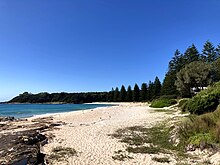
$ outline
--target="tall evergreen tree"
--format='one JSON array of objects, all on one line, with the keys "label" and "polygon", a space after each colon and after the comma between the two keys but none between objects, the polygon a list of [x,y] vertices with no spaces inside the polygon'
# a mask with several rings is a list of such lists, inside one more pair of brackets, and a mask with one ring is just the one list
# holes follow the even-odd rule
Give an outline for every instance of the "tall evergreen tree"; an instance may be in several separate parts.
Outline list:
[{"label": "tall evergreen tree", "polygon": [[169,63],[169,72],[175,71],[179,69],[181,54],[179,50],[177,49],[174,54],[174,56],[170,62]]},{"label": "tall evergreen tree", "polygon": [[205,59],[205,61],[210,62],[214,62],[217,58],[216,50],[214,46],[210,41],[206,41],[206,43],[204,44],[202,52],[204,54],[202,54]]},{"label": "tall evergreen tree", "polygon": [[114,100],[114,88],[112,88],[112,89],[109,93],[109,101],[113,102]]},{"label": "tall evergreen tree", "polygon": [[126,102],[126,90],[123,84],[120,91],[120,101],[124,102],[125,100]]},{"label": "tall evergreen tree", "polygon": [[184,54],[185,62],[187,62],[183,65],[188,64],[195,61],[199,61],[200,57],[199,53],[197,49],[193,43],[192,46],[188,47]]},{"label": "tall evergreen tree", "polygon": [[140,94],[140,101],[147,101],[148,97],[147,83],[146,85],[146,83],[142,83]]},{"label": "tall evergreen tree", "polygon": [[118,88],[117,86],[114,92],[114,99],[112,99],[116,102],[120,101],[120,93]]},{"label": "tall evergreen tree", "polygon": [[177,49],[174,54],[174,56],[170,62],[169,63],[168,69],[169,69],[165,76],[161,89],[161,95],[178,95],[178,90],[177,90],[175,85],[176,77],[176,73],[180,71],[184,66],[186,62],[186,58],[182,55],[178,49]]},{"label": "tall evergreen tree", "polygon": [[179,94],[178,90],[177,90],[175,85],[176,77],[176,72],[168,72],[165,76],[164,81],[163,79],[163,83],[161,89],[161,95],[177,95]]},{"label": "tall evergreen tree", "polygon": [[108,92],[108,101],[113,101],[114,99],[114,88],[112,88],[112,90]]},{"label": "tall evergreen tree", "polygon": [[153,100],[154,96],[154,83],[150,81],[149,80],[148,87],[148,100],[151,101]]},{"label": "tall evergreen tree", "polygon": [[127,89],[127,94],[126,101],[131,102],[132,102],[133,99],[131,86],[129,85]]},{"label": "tall evergreen tree", "polygon": [[216,49],[215,52],[216,50],[216,58],[219,59],[220,57],[220,44],[219,44]]},{"label": "tall evergreen tree", "polygon": [[133,92],[133,101],[137,102],[140,101],[140,90],[137,84],[135,84]]},{"label": "tall evergreen tree", "polygon": [[153,97],[157,97],[160,96],[161,90],[161,83],[158,77],[156,77],[154,83]]}]

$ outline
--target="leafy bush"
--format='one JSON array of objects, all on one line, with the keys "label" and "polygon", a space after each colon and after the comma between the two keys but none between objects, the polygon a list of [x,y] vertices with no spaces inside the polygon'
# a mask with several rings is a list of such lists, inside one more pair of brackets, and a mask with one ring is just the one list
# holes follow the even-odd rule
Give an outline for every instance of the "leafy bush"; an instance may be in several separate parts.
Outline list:
[{"label": "leafy bush", "polygon": [[201,142],[207,146],[212,146],[212,145],[220,142],[220,106],[213,112],[207,113],[199,116],[195,115],[191,115],[182,125],[179,132],[181,137],[183,141],[194,146],[195,147],[200,147]]},{"label": "leafy bush", "polygon": [[176,99],[177,97],[177,95],[164,95],[160,96],[160,99]]},{"label": "leafy bush", "polygon": [[195,96],[191,99],[189,99],[186,103],[182,105],[182,110],[184,111],[188,111],[193,114],[197,114],[200,115],[208,112],[212,112],[216,109],[220,102],[220,82],[217,83],[216,82],[213,86],[207,87],[209,88],[200,92]]},{"label": "leafy bush", "polygon": [[160,98],[159,99],[153,100],[151,103],[150,107],[157,108],[159,108],[168,107],[177,103],[178,102],[174,99]]}]

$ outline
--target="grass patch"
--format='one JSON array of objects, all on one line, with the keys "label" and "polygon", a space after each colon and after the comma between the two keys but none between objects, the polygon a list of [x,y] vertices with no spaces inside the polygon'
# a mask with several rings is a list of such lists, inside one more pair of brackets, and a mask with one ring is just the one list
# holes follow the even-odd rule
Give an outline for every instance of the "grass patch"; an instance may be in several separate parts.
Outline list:
[{"label": "grass patch", "polygon": [[169,163],[170,162],[169,158],[165,157],[154,157],[151,159],[157,162],[164,163]]},{"label": "grass patch", "polygon": [[184,151],[184,145],[183,147],[181,142],[178,146],[174,145],[170,139],[170,133],[171,129],[165,126],[164,122],[163,124],[159,124],[156,126],[149,128],[143,127],[141,126],[129,127],[122,129],[117,130],[114,134],[110,135],[120,140],[120,142],[126,143],[127,145],[126,151],[129,153],[142,153],[153,154],[164,153],[168,154],[174,153],[177,155],[185,156]]},{"label": "grass patch", "polygon": [[127,159],[132,159],[134,158],[130,156],[125,154],[122,150],[117,150],[119,151],[115,151],[115,154],[117,154],[111,157],[115,160],[123,161]]},{"label": "grass patch", "polygon": [[75,149],[69,147],[65,147],[60,146],[56,147],[52,149],[52,153],[48,156],[48,160],[51,162],[56,161],[66,160],[67,158],[71,156],[75,156],[77,153]]},{"label": "grass patch", "polygon": [[173,110],[168,109],[170,110],[166,109],[154,109],[154,112],[163,112],[167,114],[172,114],[177,111]]},{"label": "grass patch", "polygon": [[158,98],[160,99],[153,100],[151,103],[150,107],[157,108],[159,108],[168,107],[177,103],[178,102],[174,99],[162,98]]}]

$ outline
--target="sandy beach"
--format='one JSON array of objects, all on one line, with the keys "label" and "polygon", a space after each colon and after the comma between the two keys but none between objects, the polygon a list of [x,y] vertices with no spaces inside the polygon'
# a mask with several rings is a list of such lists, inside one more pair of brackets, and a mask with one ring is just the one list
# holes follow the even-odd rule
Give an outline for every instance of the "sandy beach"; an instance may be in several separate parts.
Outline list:
[{"label": "sandy beach", "polygon": [[90,110],[79,111],[57,114],[53,115],[54,121],[61,121],[67,123],[59,127],[60,129],[54,130],[50,132],[55,136],[53,140],[43,147],[43,152],[49,155],[52,149],[59,146],[65,147],[69,147],[74,148],[77,152],[76,156],[69,157],[67,161],[61,162],[55,162],[52,164],[62,164],[85,165],[110,165],[125,164],[123,165],[136,164],[142,165],[151,164],[161,164],[156,162],[151,159],[152,155],[146,154],[134,154],[131,156],[135,159],[128,159],[124,161],[115,160],[111,157],[114,156],[115,152],[119,150],[124,150],[125,144],[119,142],[118,139],[113,138],[108,134],[113,134],[117,129],[122,128],[133,126],[140,126],[150,127],[161,121],[166,119],[172,116],[164,113],[154,113],[152,109],[146,104],[140,103],[125,103],[114,106],[98,108]]}]

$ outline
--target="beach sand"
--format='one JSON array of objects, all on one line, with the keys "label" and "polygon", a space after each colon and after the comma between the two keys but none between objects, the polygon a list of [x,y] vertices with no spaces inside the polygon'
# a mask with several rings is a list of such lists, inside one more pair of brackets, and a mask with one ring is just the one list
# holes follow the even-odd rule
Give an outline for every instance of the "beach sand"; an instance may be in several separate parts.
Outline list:
[{"label": "beach sand", "polygon": [[125,103],[114,106],[108,107],[103,107],[90,110],[79,111],[57,114],[53,115],[54,121],[61,121],[67,123],[59,127],[61,129],[53,130],[51,133],[55,135],[54,139],[47,144],[43,148],[43,152],[50,156],[52,149],[58,146],[74,148],[77,152],[77,156],[70,156],[67,161],[59,162],[53,162],[53,164],[91,165],[125,165],[136,164],[140,165],[153,164],[162,164],[157,162],[156,162],[151,159],[153,156],[149,154],[134,154],[131,156],[135,159],[127,159],[123,161],[115,160],[111,157],[115,155],[115,151],[121,150],[125,150],[126,145],[122,143],[117,139],[108,135],[113,134],[117,129],[122,128],[133,126],[140,126],[150,127],[161,121],[166,119],[170,117],[171,115],[163,113],[153,113],[153,109],[149,108],[147,104],[141,103]]}]

